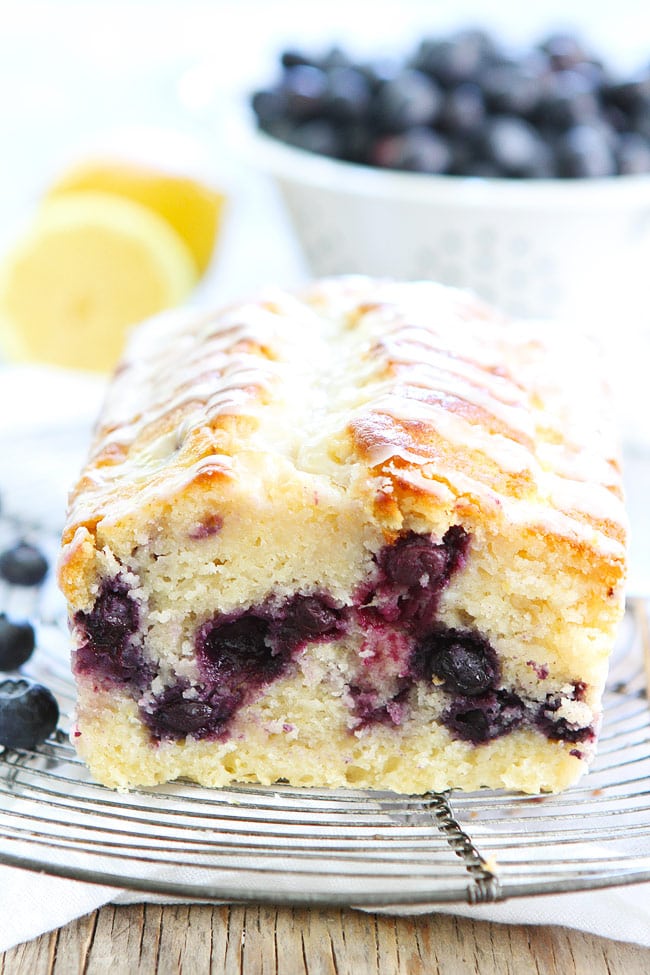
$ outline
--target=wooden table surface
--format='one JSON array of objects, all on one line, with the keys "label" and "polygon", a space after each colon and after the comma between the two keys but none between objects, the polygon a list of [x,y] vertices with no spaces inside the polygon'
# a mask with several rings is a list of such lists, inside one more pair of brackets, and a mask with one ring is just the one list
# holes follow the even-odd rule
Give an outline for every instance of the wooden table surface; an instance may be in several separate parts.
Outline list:
[{"label": "wooden table surface", "polygon": [[107,906],[61,929],[10,950],[0,957],[0,975],[150,975],[209,975],[407,975],[591,975],[649,975],[650,950],[557,927],[514,926],[475,921],[442,915],[397,918],[339,910],[315,910],[263,907],[186,905],[174,906],[135,905],[122,907]]}]

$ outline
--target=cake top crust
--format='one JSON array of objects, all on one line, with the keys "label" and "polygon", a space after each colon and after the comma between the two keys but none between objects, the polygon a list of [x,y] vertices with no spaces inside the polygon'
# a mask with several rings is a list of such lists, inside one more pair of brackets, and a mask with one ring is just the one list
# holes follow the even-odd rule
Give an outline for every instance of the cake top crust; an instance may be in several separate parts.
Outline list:
[{"label": "cake top crust", "polygon": [[390,282],[351,277],[319,281],[299,292],[269,291],[259,299],[211,313],[186,309],[157,317],[136,329],[110,387],[87,464],[71,496],[64,542],[82,526],[92,533],[100,523],[117,523],[154,504],[170,504],[190,490],[226,491],[254,469],[280,481],[288,472],[346,491],[371,491],[377,500],[376,518],[395,505],[425,512],[442,509],[457,520],[468,509],[573,541],[614,562],[624,558],[626,525],[616,439],[609,397],[597,352],[586,339],[549,324],[509,321],[470,295],[429,282]]}]

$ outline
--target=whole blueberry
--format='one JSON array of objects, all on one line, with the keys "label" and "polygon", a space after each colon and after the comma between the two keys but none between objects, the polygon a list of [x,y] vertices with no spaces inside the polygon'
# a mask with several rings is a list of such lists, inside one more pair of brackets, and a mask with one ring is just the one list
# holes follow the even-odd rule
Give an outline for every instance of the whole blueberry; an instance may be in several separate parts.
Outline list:
[{"label": "whole blueberry", "polygon": [[288,68],[304,65],[316,66],[314,60],[309,54],[294,48],[283,51],[280,57],[280,60],[283,67]]},{"label": "whole blueberry", "polygon": [[374,139],[372,127],[366,119],[345,122],[340,127],[341,149],[341,158],[353,162],[364,163],[368,161],[370,149]]},{"label": "whole blueberry", "polygon": [[434,174],[441,174],[448,171],[452,158],[450,146],[444,138],[430,129],[422,127],[415,127],[401,134],[388,136],[378,140],[371,149],[370,156],[371,162],[379,167]]},{"label": "whole blueberry", "polygon": [[618,169],[621,174],[641,174],[650,172],[650,141],[637,133],[625,133],[620,136],[618,151]]},{"label": "whole blueberry", "polygon": [[45,740],[56,728],[59,717],[58,705],[52,693],[46,687],[25,678],[13,679],[8,678],[0,683],[0,744],[8,748],[32,749]]},{"label": "whole blueberry", "polygon": [[327,87],[324,97],[324,111],[333,118],[344,121],[360,119],[366,114],[370,100],[370,84],[366,76],[362,72],[351,67],[337,67],[328,72],[327,81]]},{"label": "whole blueberry", "polygon": [[358,69],[366,79],[370,87],[371,92],[373,93],[379,90],[383,84],[397,77],[400,73],[403,67],[400,61],[394,58],[381,58],[379,59],[362,63],[358,65]]},{"label": "whole blueberry", "polygon": [[650,91],[644,98],[640,99],[636,105],[628,112],[624,114],[628,123],[627,130],[640,134],[646,139],[650,138]]},{"label": "whole blueberry", "polygon": [[604,86],[603,93],[603,98],[607,104],[615,105],[627,113],[634,113],[639,110],[647,110],[650,99],[650,68],[646,68],[629,78],[613,80]]},{"label": "whole blueberry", "polygon": [[325,72],[318,68],[308,65],[300,65],[285,69],[281,90],[286,99],[287,111],[290,117],[297,120],[307,119],[316,117],[322,109],[327,87],[327,78]]},{"label": "whole blueberry", "polygon": [[540,79],[533,69],[528,66],[513,61],[505,61],[500,63],[489,65],[483,69],[478,79],[486,105],[492,114],[500,114],[526,116],[533,112],[540,96],[541,86]]},{"label": "whole blueberry", "polygon": [[353,62],[348,53],[340,46],[334,45],[318,60],[317,65],[322,69],[328,72],[338,69],[351,67]]},{"label": "whole blueberry", "polygon": [[387,132],[404,132],[414,127],[429,125],[434,122],[440,110],[442,98],[440,90],[436,83],[421,71],[406,69],[395,77],[381,85],[373,98],[371,109],[378,128]]},{"label": "whole blueberry", "polygon": [[540,49],[546,53],[554,70],[563,70],[572,68],[581,63],[589,60],[590,56],[582,41],[574,33],[564,32],[558,32],[550,35],[539,45]]},{"label": "whole blueberry", "polygon": [[483,63],[498,56],[492,37],[480,30],[466,29],[449,38],[433,38],[422,41],[413,61],[415,67],[429,74],[444,86],[449,87],[475,78]]},{"label": "whole blueberry", "polygon": [[0,614],[0,670],[14,670],[23,665],[32,655],[35,645],[35,636],[33,627],[27,622],[16,623],[8,619],[5,614]]},{"label": "whole blueberry", "polygon": [[301,123],[286,131],[285,140],[295,147],[318,154],[333,157],[337,157],[342,154],[343,142],[341,135],[337,127],[331,120],[324,118],[316,118]]},{"label": "whole blueberry", "polygon": [[483,123],[485,116],[485,106],[483,94],[479,85],[472,82],[464,82],[451,89],[445,94],[438,121],[438,127],[457,136],[473,135]]},{"label": "whole blueberry", "polygon": [[540,126],[564,130],[574,125],[589,121],[598,116],[600,109],[598,96],[593,84],[587,77],[576,71],[565,70],[556,72],[548,78],[536,108],[535,117]]},{"label": "whole blueberry", "polygon": [[277,122],[285,118],[287,113],[287,100],[286,93],[279,89],[269,89],[255,92],[251,99],[251,105],[261,127],[265,129]]},{"label": "whole blueberry", "polygon": [[550,150],[538,132],[526,121],[517,117],[504,115],[490,118],[485,127],[481,142],[485,161],[493,163],[502,176],[517,178],[531,177],[542,178],[553,174],[553,160]]},{"label": "whole blueberry", "polygon": [[601,125],[592,125],[582,124],[569,129],[558,145],[557,152],[559,175],[570,178],[600,178],[615,175],[617,171],[617,163],[610,133]]},{"label": "whole blueberry", "polygon": [[28,543],[22,541],[0,555],[0,578],[11,584],[21,586],[35,586],[42,582],[48,570],[48,563],[45,557],[38,548]]}]

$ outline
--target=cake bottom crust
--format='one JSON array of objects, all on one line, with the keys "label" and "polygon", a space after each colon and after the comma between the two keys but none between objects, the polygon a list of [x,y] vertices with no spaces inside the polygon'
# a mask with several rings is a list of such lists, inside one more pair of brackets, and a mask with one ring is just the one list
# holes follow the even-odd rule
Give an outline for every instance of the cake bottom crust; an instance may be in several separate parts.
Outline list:
[{"label": "cake bottom crust", "polygon": [[478,745],[455,739],[438,723],[418,723],[417,713],[400,727],[375,725],[351,732],[345,721],[346,709],[337,699],[297,701],[289,684],[285,693],[255,702],[242,711],[227,740],[152,741],[133,701],[112,693],[88,695],[88,707],[84,707],[84,692],[80,699],[80,722],[74,733],[75,745],[95,778],[103,784],[116,789],[153,785],[184,778],[208,787],[255,782],[268,786],[280,780],[299,787],[376,789],[414,795],[457,789],[472,791],[484,787],[533,793],[561,791],[577,780],[588,764],[570,753],[575,747],[569,742],[550,740],[531,728],[518,729],[501,738]]}]

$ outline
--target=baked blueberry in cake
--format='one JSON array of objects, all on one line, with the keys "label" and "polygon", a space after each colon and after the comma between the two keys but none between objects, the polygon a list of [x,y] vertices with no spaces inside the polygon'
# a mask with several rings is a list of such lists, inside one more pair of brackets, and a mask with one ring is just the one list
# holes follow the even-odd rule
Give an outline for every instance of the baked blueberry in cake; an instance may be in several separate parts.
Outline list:
[{"label": "baked blueberry in cake", "polygon": [[623,606],[625,520],[615,439],[599,363],[589,344],[551,327],[509,321],[468,295],[429,282],[405,283],[345,278],[321,281],[298,293],[275,292],[214,313],[184,311],[150,321],[136,331],[108,394],[87,464],[72,495],[59,568],[60,583],[69,603],[78,704],[74,742],[97,779],[113,787],[148,785],[183,777],[214,787],[235,781],[377,788],[409,793],[485,787],[557,792],[575,780],[588,765],[596,743],[608,659]]}]

